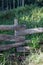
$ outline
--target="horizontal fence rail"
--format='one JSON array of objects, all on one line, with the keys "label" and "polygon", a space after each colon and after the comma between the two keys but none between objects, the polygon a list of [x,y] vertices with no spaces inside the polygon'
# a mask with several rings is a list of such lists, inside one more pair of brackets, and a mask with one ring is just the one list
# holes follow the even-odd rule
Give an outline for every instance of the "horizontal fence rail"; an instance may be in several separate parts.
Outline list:
[{"label": "horizontal fence rail", "polygon": [[[15,47],[16,48],[20,46],[25,45],[27,43],[32,43],[32,40],[26,40],[22,42],[20,42],[9,44],[4,45],[6,44],[2,45],[0,45],[0,51],[8,50]],[[42,42],[40,41],[39,43],[43,43],[43,40]],[[26,48],[29,50],[29,48],[27,46]],[[43,46],[43,45],[42,44],[42,46]],[[31,48],[32,50],[32,47]]]},{"label": "horizontal fence rail", "polygon": [[17,34],[18,36],[23,35],[32,34],[39,33],[43,33],[43,28],[33,28],[31,29],[26,29],[22,31],[18,31]]},{"label": "horizontal fence rail", "polygon": [[[30,34],[41,33],[43,33],[43,28],[31,28],[33,29],[28,29],[20,31],[19,31],[15,34],[20,37],[20,36]],[[7,41],[8,39],[8,41],[12,39],[15,39],[15,36],[13,35],[1,34],[0,35],[0,42],[2,40]],[[24,38],[23,36],[22,38]],[[16,38],[17,38],[17,37],[16,36]],[[19,39],[20,41],[20,38]],[[17,41],[17,40],[16,39],[16,41]]]},{"label": "horizontal fence rail", "polygon": [[16,37],[13,35],[1,34],[0,35],[0,41],[13,41],[18,42],[26,40],[25,39],[25,37],[23,36],[18,36],[20,37],[16,36]]},{"label": "horizontal fence rail", "polygon": [[26,43],[30,43],[30,40],[25,40],[24,42],[12,43],[12,44],[0,45],[0,51],[4,50],[8,50],[14,47],[17,47],[25,44]]},{"label": "horizontal fence rail", "polygon": [[16,48],[17,52],[27,52],[31,49],[34,49],[31,47],[27,46],[21,47],[23,46],[19,47]]},{"label": "horizontal fence rail", "polygon": [[16,30],[23,29],[27,26],[23,25],[16,25],[18,26],[12,25],[0,25],[0,30]]}]

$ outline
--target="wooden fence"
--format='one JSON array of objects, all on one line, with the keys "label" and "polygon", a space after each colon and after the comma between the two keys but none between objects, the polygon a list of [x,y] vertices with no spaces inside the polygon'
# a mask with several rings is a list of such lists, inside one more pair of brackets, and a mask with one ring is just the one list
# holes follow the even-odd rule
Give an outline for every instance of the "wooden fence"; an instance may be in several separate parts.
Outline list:
[{"label": "wooden fence", "polygon": [[[26,44],[24,43],[29,43],[33,41],[29,40],[27,40],[25,39],[25,35],[29,34],[42,33],[43,33],[43,28],[39,27],[41,28],[36,28],[26,29],[26,25],[20,25],[18,24],[18,20],[16,18],[14,21],[14,25],[0,25],[0,30],[14,30],[14,35],[1,34],[0,35],[0,41],[15,41],[15,43],[9,44],[3,45],[5,44],[1,45],[0,46],[0,51],[11,49],[11,48],[20,46]],[[26,47],[25,46],[25,48],[26,48]]]}]

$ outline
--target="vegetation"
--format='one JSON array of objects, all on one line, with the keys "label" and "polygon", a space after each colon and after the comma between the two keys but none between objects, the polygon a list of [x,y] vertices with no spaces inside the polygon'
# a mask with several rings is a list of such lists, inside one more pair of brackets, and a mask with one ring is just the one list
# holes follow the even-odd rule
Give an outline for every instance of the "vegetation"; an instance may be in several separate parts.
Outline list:
[{"label": "vegetation", "polygon": [[26,60],[21,64],[24,65],[43,65],[43,53],[41,52],[37,53],[33,53],[27,57],[26,56]]}]

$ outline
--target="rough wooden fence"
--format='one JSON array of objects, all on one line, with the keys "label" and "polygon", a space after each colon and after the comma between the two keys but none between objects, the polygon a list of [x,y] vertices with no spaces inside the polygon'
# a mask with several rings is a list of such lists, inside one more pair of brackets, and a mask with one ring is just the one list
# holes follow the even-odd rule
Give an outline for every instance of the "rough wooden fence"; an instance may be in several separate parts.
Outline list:
[{"label": "rough wooden fence", "polygon": [[18,25],[18,20],[16,18],[14,21],[14,25],[0,25],[0,30],[14,30],[14,35],[1,34],[0,35],[0,41],[15,41],[15,43],[4,45],[0,45],[0,51],[5,50],[7,50],[11,48],[20,46],[25,44],[26,43],[30,43],[31,41],[32,40],[27,40],[25,39],[25,35],[29,34],[42,33],[43,33],[43,28],[39,27],[41,28],[36,28],[26,29],[26,26],[24,25]]}]

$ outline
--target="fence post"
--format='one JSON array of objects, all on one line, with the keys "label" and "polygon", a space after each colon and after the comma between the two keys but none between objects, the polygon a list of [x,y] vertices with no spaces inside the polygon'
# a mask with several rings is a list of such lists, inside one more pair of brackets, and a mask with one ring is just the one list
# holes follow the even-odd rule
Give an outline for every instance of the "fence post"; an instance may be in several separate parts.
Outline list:
[{"label": "fence post", "polygon": [[[18,26],[18,20],[16,19],[14,19],[14,26]],[[17,30],[14,31],[15,38],[17,36],[17,34],[16,36]]]}]

